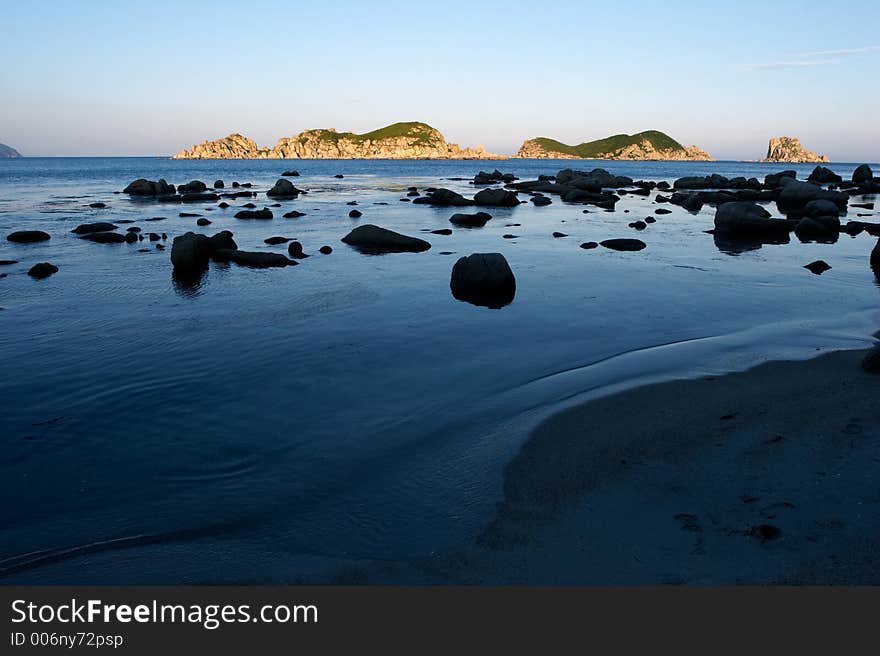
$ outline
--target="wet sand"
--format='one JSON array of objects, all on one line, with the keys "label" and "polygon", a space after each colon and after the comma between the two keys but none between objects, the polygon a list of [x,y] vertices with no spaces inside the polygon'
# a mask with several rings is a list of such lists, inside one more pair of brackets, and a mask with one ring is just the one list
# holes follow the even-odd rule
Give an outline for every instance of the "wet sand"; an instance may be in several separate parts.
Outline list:
[{"label": "wet sand", "polygon": [[564,411],[541,424],[504,472],[504,498],[495,517],[471,548],[400,567],[384,565],[355,573],[353,580],[380,581],[516,584],[879,584],[880,574],[880,376],[863,373],[860,364],[864,351],[829,352],[808,362],[771,362],[742,373],[641,387]]}]

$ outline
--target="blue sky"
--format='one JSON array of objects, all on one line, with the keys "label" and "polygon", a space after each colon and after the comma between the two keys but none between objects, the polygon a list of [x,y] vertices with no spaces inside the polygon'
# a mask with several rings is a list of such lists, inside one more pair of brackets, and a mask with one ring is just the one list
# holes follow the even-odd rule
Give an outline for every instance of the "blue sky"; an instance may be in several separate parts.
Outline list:
[{"label": "blue sky", "polygon": [[0,140],[29,155],[161,155],[236,131],[267,145],[307,128],[326,127],[363,132],[395,121],[423,120],[439,128],[452,142],[510,154],[527,138],[546,135],[571,144],[623,132],[659,129],[687,144],[698,144],[719,159],[761,158],[771,135],[798,135],[806,147],[840,161],[880,160],[880,86],[875,75],[880,66],[880,2],[626,2],[460,2],[240,1],[122,3],[95,0],[27,2],[0,0],[4,26],[0,49]]}]

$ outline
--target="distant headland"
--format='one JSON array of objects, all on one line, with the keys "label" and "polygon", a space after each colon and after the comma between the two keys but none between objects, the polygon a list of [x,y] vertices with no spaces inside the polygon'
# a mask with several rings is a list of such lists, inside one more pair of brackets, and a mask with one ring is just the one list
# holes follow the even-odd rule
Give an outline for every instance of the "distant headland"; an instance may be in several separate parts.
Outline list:
[{"label": "distant headland", "polygon": [[695,146],[686,147],[663,132],[650,130],[631,135],[621,134],[572,146],[546,137],[537,137],[524,142],[515,157],[521,158],[590,159],[617,160],[658,160],[713,161],[712,157],[705,151]]},{"label": "distant headland", "polygon": [[206,141],[174,155],[174,159],[506,159],[506,156],[489,154],[482,146],[461,149],[457,144],[449,143],[438,130],[422,122],[400,122],[366,133],[338,132],[334,129],[313,129],[279,140],[273,148],[260,148],[253,140],[236,133],[215,141]]},{"label": "distant headland", "polygon": [[19,158],[23,156],[15,149],[7,145],[0,143],[0,158]]}]

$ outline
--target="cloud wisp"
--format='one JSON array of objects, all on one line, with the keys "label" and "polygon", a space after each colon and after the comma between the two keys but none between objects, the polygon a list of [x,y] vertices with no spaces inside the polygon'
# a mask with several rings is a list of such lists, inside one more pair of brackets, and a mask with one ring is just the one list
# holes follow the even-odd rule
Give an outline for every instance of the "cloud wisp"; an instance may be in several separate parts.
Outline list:
[{"label": "cloud wisp", "polygon": [[802,54],[799,59],[754,64],[748,67],[751,70],[772,70],[832,65],[843,63],[844,58],[876,52],[880,52],[880,46],[864,46],[864,47],[819,51]]}]

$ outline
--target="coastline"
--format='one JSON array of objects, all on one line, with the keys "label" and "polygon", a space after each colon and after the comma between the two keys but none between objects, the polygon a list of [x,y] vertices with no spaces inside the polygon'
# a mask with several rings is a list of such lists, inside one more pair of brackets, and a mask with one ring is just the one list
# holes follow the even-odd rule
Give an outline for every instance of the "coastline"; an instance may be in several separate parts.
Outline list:
[{"label": "coastline", "polygon": [[503,496],[495,516],[473,544],[460,551],[410,563],[351,564],[339,580],[369,583],[424,582],[466,584],[626,584],[880,584],[880,418],[880,376],[866,374],[859,365],[867,350],[829,352],[807,361],[769,362],[739,373],[647,385],[584,403],[551,416],[537,427],[504,471]]}]

